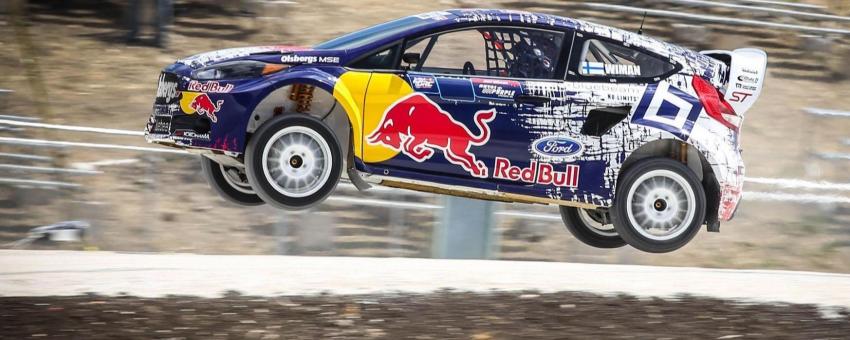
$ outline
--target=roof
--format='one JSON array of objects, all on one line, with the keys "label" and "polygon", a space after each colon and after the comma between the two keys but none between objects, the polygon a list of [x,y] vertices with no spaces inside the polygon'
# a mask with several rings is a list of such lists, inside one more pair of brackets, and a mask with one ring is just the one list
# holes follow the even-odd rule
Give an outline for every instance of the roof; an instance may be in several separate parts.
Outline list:
[{"label": "roof", "polygon": [[624,42],[631,45],[646,49],[663,56],[670,56],[672,50],[682,50],[682,48],[654,38],[621,29],[571,18],[548,14],[506,9],[450,9],[443,11],[435,11],[409,16],[425,20],[430,20],[434,22],[426,28],[431,29],[461,23],[497,24],[516,23],[539,26],[551,26],[555,28],[567,29],[586,32]]},{"label": "roof", "polygon": [[443,11],[437,11],[420,14],[412,16],[422,19],[430,19],[442,23],[474,22],[479,23],[498,23],[515,22],[528,24],[547,25],[558,27],[574,29],[579,26],[579,21],[574,19],[554,15],[515,10],[497,9],[450,9]]},{"label": "roof", "polygon": [[427,25],[432,28],[459,23],[484,23],[503,24],[512,22],[540,26],[551,26],[557,28],[569,29],[581,32],[585,32],[623,42],[628,45],[635,46],[652,52],[661,56],[675,60],[684,66],[688,72],[700,72],[706,70],[712,70],[720,66],[718,61],[692,50],[648,36],[612,27],[571,18],[548,14],[502,9],[451,9],[443,11],[436,11],[411,16],[422,19],[434,21],[434,25]]}]

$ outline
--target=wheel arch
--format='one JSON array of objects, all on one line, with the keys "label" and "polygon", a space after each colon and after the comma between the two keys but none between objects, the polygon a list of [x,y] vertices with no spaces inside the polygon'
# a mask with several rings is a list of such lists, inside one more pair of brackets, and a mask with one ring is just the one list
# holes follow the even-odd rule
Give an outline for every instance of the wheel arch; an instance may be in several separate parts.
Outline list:
[{"label": "wheel arch", "polygon": [[[357,73],[368,76],[364,79],[347,80],[349,71],[338,77],[319,69],[291,70],[277,78],[270,79],[271,84],[264,93],[252,111],[245,126],[246,144],[252,133],[270,118],[282,114],[308,114],[318,117],[331,127],[345,153],[352,151],[359,157],[361,149],[360,142],[362,138],[362,105],[369,73]],[[304,102],[308,104],[308,108],[298,106]]]},{"label": "wheel arch", "polygon": [[618,185],[622,174],[638,161],[644,159],[654,157],[661,157],[679,160],[685,160],[685,164],[695,173],[701,182],[706,194],[706,222],[710,225],[718,221],[718,215],[720,200],[720,186],[715,174],[718,169],[712,164],[718,164],[712,160],[710,152],[704,152],[698,143],[691,143],[671,138],[665,138],[651,141],[644,144],[630,154],[623,163],[618,173]]}]

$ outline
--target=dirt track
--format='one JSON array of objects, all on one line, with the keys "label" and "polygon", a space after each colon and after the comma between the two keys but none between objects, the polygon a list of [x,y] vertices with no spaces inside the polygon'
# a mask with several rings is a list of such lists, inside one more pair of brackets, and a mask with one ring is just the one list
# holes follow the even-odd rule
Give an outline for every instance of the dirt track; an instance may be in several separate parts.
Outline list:
[{"label": "dirt track", "polygon": [[850,313],[834,313],[826,320],[815,307],[804,305],[748,305],[721,300],[686,297],[671,300],[641,299],[627,296],[607,297],[577,293],[538,294],[533,292],[513,293],[475,294],[446,291],[428,295],[336,296],[332,295],[265,298],[241,296],[235,293],[216,299],[177,297],[153,299],[130,297],[107,298],[95,295],[68,297],[20,298],[0,298],[0,339],[20,339],[34,337],[104,339],[197,338],[295,339],[344,338],[417,339],[577,339],[581,338],[696,339],[846,339],[850,334]]}]

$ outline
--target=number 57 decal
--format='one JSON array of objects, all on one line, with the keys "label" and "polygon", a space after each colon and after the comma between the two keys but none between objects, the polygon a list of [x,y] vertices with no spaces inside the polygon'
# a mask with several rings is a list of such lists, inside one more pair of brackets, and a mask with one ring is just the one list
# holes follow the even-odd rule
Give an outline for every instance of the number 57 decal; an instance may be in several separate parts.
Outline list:
[{"label": "number 57 decal", "polygon": [[661,83],[648,85],[646,90],[637,107],[631,123],[657,128],[670,133],[686,141],[703,107],[698,99],[672,86],[667,82],[659,82]]}]

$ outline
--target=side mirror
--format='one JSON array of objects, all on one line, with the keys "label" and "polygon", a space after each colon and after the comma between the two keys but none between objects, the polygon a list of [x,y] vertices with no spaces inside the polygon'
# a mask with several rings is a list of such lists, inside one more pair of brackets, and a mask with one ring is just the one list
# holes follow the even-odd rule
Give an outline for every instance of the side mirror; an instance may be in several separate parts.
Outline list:
[{"label": "side mirror", "polygon": [[420,53],[411,52],[407,53],[404,53],[401,60],[408,64],[418,64],[420,61],[421,56]]}]

